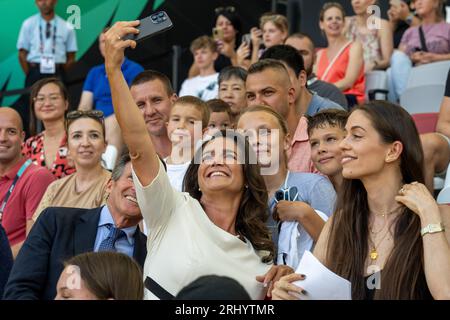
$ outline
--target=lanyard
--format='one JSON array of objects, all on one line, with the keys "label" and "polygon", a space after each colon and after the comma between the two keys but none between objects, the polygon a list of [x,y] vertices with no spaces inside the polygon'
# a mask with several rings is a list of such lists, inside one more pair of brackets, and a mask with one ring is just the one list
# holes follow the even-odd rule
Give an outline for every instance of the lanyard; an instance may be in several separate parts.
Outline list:
[{"label": "lanyard", "polygon": [[0,223],[1,223],[4,210],[11,194],[18,180],[26,169],[32,162],[29,158],[20,168],[15,177],[12,184],[8,190],[5,196],[1,206],[0,209]]},{"label": "lanyard", "polygon": [[[44,52],[44,41],[42,33],[43,33],[41,21],[39,23],[40,47],[40,50],[41,56]],[[56,40],[56,19],[54,22],[52,40],[52,52],[53,56],[55,54]]]}]

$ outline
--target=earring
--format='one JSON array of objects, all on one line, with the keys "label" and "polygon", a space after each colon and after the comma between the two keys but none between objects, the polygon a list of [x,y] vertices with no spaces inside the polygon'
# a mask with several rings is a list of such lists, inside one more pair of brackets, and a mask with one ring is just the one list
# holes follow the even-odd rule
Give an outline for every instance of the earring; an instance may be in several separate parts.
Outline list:
[{"label": "earring", "polygon": [[202,192],[201,191],[201,188],[199,186],[198,191]]}]

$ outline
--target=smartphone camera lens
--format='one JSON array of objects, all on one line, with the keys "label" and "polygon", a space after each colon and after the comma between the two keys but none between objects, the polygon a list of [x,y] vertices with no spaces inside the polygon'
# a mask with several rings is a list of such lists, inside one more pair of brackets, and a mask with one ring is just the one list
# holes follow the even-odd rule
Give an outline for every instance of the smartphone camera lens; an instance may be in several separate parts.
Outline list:
[{"label": "smartphone camera lens", "polygon": [[164,16],[164,14],[165,13],[161,12],[158,14],[158,18],[159,16],[160,18]]}]

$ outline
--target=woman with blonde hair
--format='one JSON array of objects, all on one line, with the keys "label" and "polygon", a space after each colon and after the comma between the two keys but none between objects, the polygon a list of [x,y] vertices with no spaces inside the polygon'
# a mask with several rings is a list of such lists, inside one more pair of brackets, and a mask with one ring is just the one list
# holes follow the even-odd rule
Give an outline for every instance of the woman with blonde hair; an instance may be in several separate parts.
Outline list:
[{"label": "woman with blonde hair", "polygon": [[265,13],[260,18],[260,29],[255,27],[251,29],[252,54],[251,59],[251,63],[254,63],[258,61],[262,53],[261,47],[263,44],[265,49],[272,47],[272,46],[284,44],[284,43],[288,36],[288,21],[286,17],[280,14]]},{"label": "woman with blonde hair", "polygon": [[343,33],[345,22],[345,12],[341,4],[334,2],[329,2],[324,5],[320,13],[320,28],[324,33],[327,39],[328,44],[327,48],[318,51],[315,68],[317,77],[321,80],[327,82],[332,83],[342,91],[347,98],[349,109],[357,104],[363,104],[365,97],[365,82],[363,53],[362,44],[358,41],[351,41],[347,39]]},{"label": "woman with blonde hair", "polygon": [[444,0],[415,0],[414,5],[416,10],[416,14],[421,18],[421,24],[418,26],[410,27],[403,35],[398,50],[395,51],[391,58],[391,67],[388,71],[388,79],[389,91],[388,96],[389,100],[396,103],[406,88],[410,73],[413,66],[431,63],[450,59],[450,25],[444,20],[443,13]]}]

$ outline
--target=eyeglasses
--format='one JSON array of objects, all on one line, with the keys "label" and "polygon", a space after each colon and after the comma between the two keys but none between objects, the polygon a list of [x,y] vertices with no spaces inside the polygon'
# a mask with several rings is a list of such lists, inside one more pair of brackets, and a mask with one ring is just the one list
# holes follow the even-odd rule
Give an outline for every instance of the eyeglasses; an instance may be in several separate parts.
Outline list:
[{"label": "eyeglasses", "polygon": [[104,114],[102,111],[98,110],[91,110],[85,111],[79,110],[75,110],[68,113],[67,112],[66,119],[66,129],[67,131],[68,127],[72,121],[76,120],[76,119],[89,117],[101,123],[104,130]]},{"label": "eyeglasses", "polygon": [[[48,96],[49,100],[51,104],[55,104],[61,99],[61,95],[57,94],[58,95],[54,95]],[[43,104],[47,98],[47,96],[38,96],[34,98],[35,103],[39,104]]]},{"label": "eyeglasses", "polygon": [[293,187],[286,188],[276,191],[274,196],[276,202],[284,200],[289,201],[296,201],[298,198],[298,190],[296,186],[291,186]]},{"label": "eyeglasses", "polygon": [[215,12],[217,16],[218,15],[221,13],[225,12],[230,13],[234,13],[235,11],[235,7],[233,6],[228,6],[226,7],[219,7],[215,8]]}]

